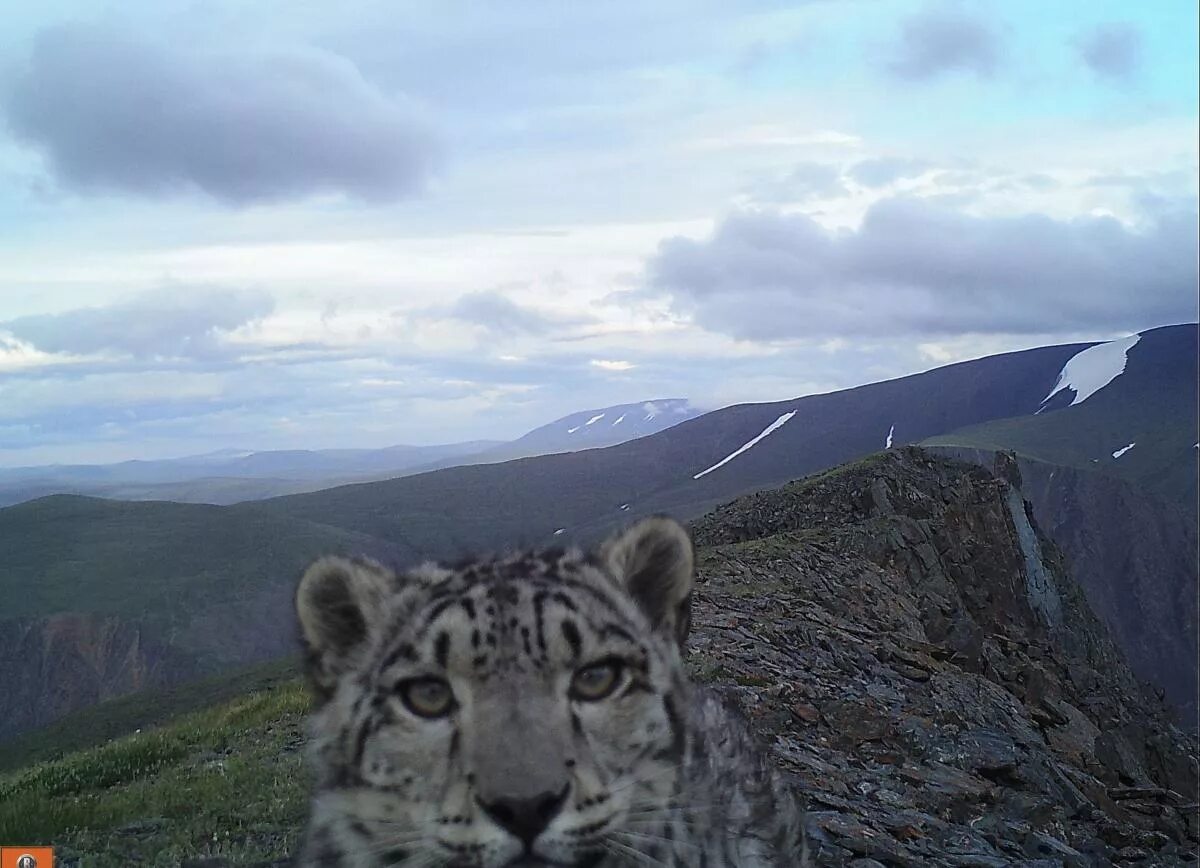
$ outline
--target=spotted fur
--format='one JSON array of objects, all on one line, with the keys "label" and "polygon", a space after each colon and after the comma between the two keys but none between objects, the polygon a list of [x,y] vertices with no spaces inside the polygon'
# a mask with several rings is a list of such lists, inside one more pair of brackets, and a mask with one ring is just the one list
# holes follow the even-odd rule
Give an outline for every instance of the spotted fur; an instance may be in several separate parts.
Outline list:
[{"label": "spotted fur", "polygon": [[[588,555],[575,551],[524,552],[447,568],[432,564],[399,576],[374,563],[324,558],[308,570],[297,593],[297,608],[318,706],[311,721],[315,790],[299,865],[368,868],[382,865],[460,868],[683,866],[761,868],[802,864],[800,810],[734,710],[687,679],[680,653],[688,629],[693,570],[691,543],[679,524],[662,518],[646,520]],[[592,686],[619,672],[611,693],[599,699],[581,698],[578,679],[590,673]]]}]

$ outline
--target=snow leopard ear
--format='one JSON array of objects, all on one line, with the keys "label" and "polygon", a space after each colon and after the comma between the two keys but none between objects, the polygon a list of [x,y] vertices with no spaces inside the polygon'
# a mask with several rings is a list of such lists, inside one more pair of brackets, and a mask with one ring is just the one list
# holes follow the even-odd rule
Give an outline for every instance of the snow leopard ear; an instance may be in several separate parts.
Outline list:
[{"label": "snow leopard ear", "polygon": [[371,634],[372,629],[396,580],[394,574],[378,563],[365,560],[350,560],[338,557],[324,557],[312,564],[301,578],[296,594],[295,604],[305,651],[307,675],[319,700],[324,701],[332,694],[340,677],[352,666]]},{"label": "snow leopard ear", "polygon": [[602,561],[647,616],[655,630],[671,635],[682,647],[690,629],[691,594],[694,581],[694,556],[692,542],[686,530],[675,520],[661,515],[644,520],[605,542],[599,550]]}]

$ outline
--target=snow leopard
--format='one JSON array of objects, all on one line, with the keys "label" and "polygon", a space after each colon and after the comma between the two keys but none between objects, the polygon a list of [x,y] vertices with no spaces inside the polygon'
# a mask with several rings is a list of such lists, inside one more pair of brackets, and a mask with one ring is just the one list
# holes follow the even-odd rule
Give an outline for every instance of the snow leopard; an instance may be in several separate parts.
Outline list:
[{"label": "snow leopard", "polygon": [[298,584],[296,607],[314,699],[308,752],[315,779],[308,823],[296,864],[303,866],[450,868],[613,868],[621,866],[776,868],[806,864],[800,804],[733,705],[687,678],[683,650],[690,627],[695,558],[688,533],[673,519],[651,516],[590,550],[523,550],[448,566],[431,563],[400,573],[372,561],[325,557],[310,566]]}]

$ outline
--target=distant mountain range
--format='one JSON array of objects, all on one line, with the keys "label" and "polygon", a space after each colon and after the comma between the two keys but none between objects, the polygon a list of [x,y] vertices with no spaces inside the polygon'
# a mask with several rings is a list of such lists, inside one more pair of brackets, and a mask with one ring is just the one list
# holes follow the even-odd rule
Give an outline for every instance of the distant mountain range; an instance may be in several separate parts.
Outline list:
[{"label": "distant mountain range", "polygon": [[[22,622],[0,624],[0,690],[37,682],[26,660],[36,646],[45,672],[58,660],[77,667],[81,685],[88,672],[137,672],[140,650],[160,646],[187,656],[170,664],[181,673],[262,659],[292,646],[291,622],[283,617],[300,560],[315,550],[366,551],[400,563],[523,544],[547,545],[589,541],[638,516],[666,511],[688,520],[743,494],[774,487],[901,444],[931,443],[986,454],[1008,448],[1085,476],[1071,487],[1058,489],[1041,523],[1074,534],[1156,533],[1175,553],[1165,574],[1147,564],[1138,574],[1138,594],[1155,596],[1139,623],[1155,625],[1152,612],[1196,587],[1175,529],[1196,480],[1196,325],[1152,330],[1120,342],[1053,346],[977,359],[890,381],[782,402],[740,405],[698,415],[689,408],[660,414],[671,427],[617,445],[503,461],[498,446],[483,450],[499,462],[460,466],[223,507],[170,504],[109,504],[89,498],[58,496],[0,510],[0,532],[7,568],[0,576],[0,602]],[[527,447],[554,451],[556,442],[597,444],[631,419],[628,406],[582,412],[531,434]],[[116,619],[126,641],[104,645],[94,631],[48,630],[47,621],[67,611]],[[1140,658],[1151,669],[1175,648],[1195,647],[1195,623],[1175,618]],[[1091,583],[1076,575],[1102,616],[1122,607],[1122,587],[1113,562]],[[1078,496],[1108,497],[1109,488],[1089,484],[1090,474],[1122,483],[1120,510],[1091,509],[1086,529],[1068,515]],[[232,617],[255,626],[255,642],[226,651],[221,626]],[[73,706],[58,695],[54,715]],[[1140,497],[1166,506],[1141,509]],[[78,705],[93,701],[81,686]]]},{"label": "distant mountain range", "polygon": [[480,441],[428,446],[401,445],[376,449],[341,449],[253,451],[230,449],[173,459],[128,461],[101,465],[60,465],[0,468],[0,506],[12,505],[52,494],[69,493],[125,500],[158,500],[225,505],[287,494],[312,491],[348,483],[393,478],[407,474],[469,463],[490,463],[524,457],[608,446],[655,433],[703,413],[682,398],[654,400],[578,412],[532,430],[515,441]]},{"label": "distant mountain range", "polygon": [[515,459],[611,446],[654,434],[701,415],[705,412],[681,398],[655,400],[580,411],[533,430],[515,441],[499,444],[456,462],[439,461],[442,466],[460,464],[496,463]]}]

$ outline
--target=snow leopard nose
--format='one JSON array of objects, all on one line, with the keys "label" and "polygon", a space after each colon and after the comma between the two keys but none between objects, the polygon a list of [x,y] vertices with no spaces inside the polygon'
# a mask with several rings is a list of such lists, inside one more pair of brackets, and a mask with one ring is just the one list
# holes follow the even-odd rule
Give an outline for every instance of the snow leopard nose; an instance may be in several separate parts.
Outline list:
[{"label": "snow leopard nose", "polygon": [[569,784],[556,793],[544,793],[528,798],[518,798],[504,797],[488,801],[478,800],[481,807],[496,823],[523,841],[528,848],[560,811],[568,795]]}]

